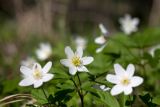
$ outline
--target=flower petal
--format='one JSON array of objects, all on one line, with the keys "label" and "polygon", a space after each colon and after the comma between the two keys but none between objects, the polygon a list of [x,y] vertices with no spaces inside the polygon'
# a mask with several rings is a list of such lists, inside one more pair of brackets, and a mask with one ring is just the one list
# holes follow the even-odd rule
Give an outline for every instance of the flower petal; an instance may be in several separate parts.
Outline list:
[{"label": "flower petal", "polygon": [[99,53],[103,51],[103,50],[107,45],[107,43],[101,46],[101,47],[96,49],[96,53]]},{"label": "flower petal", "polygon": [[102,33],[105,35],[108,33],[107,29],[105,28],[103,24],[99,24],[99,27]]},{"label": "flower petal", "polygon": [[75,75],[77,71],[76,67],[71,67],[69,68],[69,72],[71,75]]},{"label": "flower petal", "polygon": [[20,69],[21,73],[26,76],[27,76],[31,74],[32,74],[32,70],[28,67],[24,66],[21,66]]},{"label": "flower petal", "polygon": [[104,85],[100,85],[100,89],[104,90],[106,86]]},{"label": "flower petal", "polygon": [[76,68],[78,69],[77,70],[80,72],[89,72],[87,68],[84,66],[80,66]]},{"label": "flower petal", "polygon": [[127,95],[131,94],[133,90],[132,87],[126,87],[124,90],[124,94]]},{"label": "flower petal", "polygon": [[65,53],[67,56],[67,58],[71,58],[75,55],[74,54],[72,50],[68,45],[65,49]]},{"label": "flower petal", "polygon": [[137,18],[133,18],[133,22],[132,20],[133,25],[137,26],[139,23],[139,19]]},{"label": "flower petal", "polygon": [[76,53],[80,58],[83,56],[83,48],[82,47],[78,47]]},{"label": "flower petal", "polygon": [[95,39],[95,43],[98,44],[102,45],[103,44],[106,42],[106,38],[105,40],[104,36],[100,36],[96,38]]},{"label": "flower petal", "polygon": [[40,64],[38,63],[34,63],[32,70],[33,70],[37,69],[41,71],[42,69]]},{"label": "flower petal", "polygon": [[114,68],[116,75],[122,76],[120,75],[122,75],[126,72],[125,71],[120,64],[114,64]]},{"label": "flower petal", "polygon": [[26,78],[21,81],[20,81],[19,85],[22,86],[28,86],[32,85],[34,80],[32,79],[34,78],[29,77],[27,78]]},{"label": "flower petal", "polygon": [[143,78],[137,76],[133,76],[135,77],[132,77],[131,81],[131,85],[132,87],[136,87],[143,83]]},{"label": "flower petal", "polygon": [[50,68],[51,70],[52,62],[50,60],[43,68],[42,70],[44,74],[45,73],[49,72]]},{"label": "flower petal", "polygon": [[43,83],[43,81],[42,80],[38,80],[34,82],[34,88],[39,88]]},{"label": "flower petal", "polygon": [[127,73],[129,77],[132,77],[134,74],[135,68],[133,64],[129,64],[127,67],[126,73]]},{"label": "flower petal", "polygon": [[55,75],[51,74],[47,73],[49,74],[45,74],[42,79],[44,83],[45,82],[46,82],[52,79],[54,76]]},{"label": "flower petal", "polygon": [[120,85],[116,85],[112,87],[114,88],[111,89],[111,95],[113,95],[114,96],[119,94],[123,92],[124,88]]},{"label": "flower petal", "polygon": [[70,61],[68,60],[70,59],[63,59],[59,61],[61,62],[60,63],[67,67],[70,67],[72,65]]},{"label": "flower petal", "polygon": [[109,74],[106,76],[106,80],[114,84],[118,84],[120,82],[117,76],[115,75]]},{"label": "flower petal", "polygon": [[93,57],[83,57],[82,59],[83,65],[87,65],[91,63],[94,59]]}]

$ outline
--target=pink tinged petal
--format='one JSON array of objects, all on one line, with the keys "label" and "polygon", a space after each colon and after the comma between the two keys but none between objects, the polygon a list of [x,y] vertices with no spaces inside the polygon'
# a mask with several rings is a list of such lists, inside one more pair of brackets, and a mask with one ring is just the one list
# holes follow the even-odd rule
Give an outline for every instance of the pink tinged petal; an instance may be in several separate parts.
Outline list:
[{"label": "pink tinged petal", "polygon": [[50,70],[52,66],[52,62],[50,61],[43,67],[42,72],[45,73],[49,72],[49,70]]},{"label": "pink tinged petal", "polygon": [[114,64],[114,66],[115,74],[120,76],[124,74],[125,72],[125,71],[120,64]]},{"label": "pink tinged petal", "polygon": [[29,86],[33,84],[34,80],[30,77],[28,78],[26,78],[19,82],[19,85],[22,86]]},{"label": "pink tinged petal", "polygon": [[107,43],[101,46],[101,47],[96,49],[96,53],[98,53],[102,52],[107,45]]},{"label": "pink tinged petal", "polygon": [[77,55],[81,58],[83,55],[83,48],[82,47],[78,47],[76,52],[76,56]]},{"label": "pink tinged petal", "polygon": [[67,67],[69,67],[73,64],[70,63],[72,62],[68,60],[70,59],[64,59],[60,60],[60,63]]},{"label": "pink tinged petal", "polygon": [[123,92],[124,90],[124,88],[120,85],[116,85],[112,87],[114,88],[111,89],[111,95],[113,95],[114,96],[119,94]]},{"label": "pink tinged petal", "polygon": [[43,83],[43,81],[41,80],[36,80],[34,83],[34,88],[39,88]]},{"label": "pink tinged petal", "polygon": [[25,66],[21,66],[20,69],[21,73],[26,76],[28,76],[32,74],[32,70],[29,68]]},{"label": "pink tinged petal", "polygon": [[109,74],[106,76],[106,80],[114,84],[119,84],[120,82],[117,76],[115,75]]},{"label": "pink tinged petal", "polygon": [[80,72],[89,72],[87,68],[84,66],[80,66],[76,68],[78,69],[77,70]]},{"label": "pink tinged petal", "polygon": [[134,74],[135,68],[133,64],[129,64],[127,67],[127,68],[126,72],[129,77],[132,77]]},{"label": "pink tinged petal", "polygon": [[124,90],[124,94],[127,95],[131,94],[133,90],[132,87],[126,87]]},{"label": "pink tinged petal", "polygon": [[69,68],[69,72],[71,75],[75,75],[77,71],[76,67],[71,67]]},{"label": "pink tinged petal", "polygon": [[45,82],[49,81],[55,76],[53,74],[45,74],[42,79],[44,83]]},{"label": "pink tinged petal", "polygon": [[83,57],[82,59],[83,65],[87,65],[91,63],[94,59],[93,57]]},{"label": "pink tinged petal", "polygon": [[65,49],[65,53],[67,56],[67,58],[71,58],[75,55],[74,54],[72,50],[68,45]]},{"label": "pink tinged petal", "polygon": [[132,87],[136,87],[143,83],[143,78],[136,76],[135,76],[131,78],[131,85]]}]

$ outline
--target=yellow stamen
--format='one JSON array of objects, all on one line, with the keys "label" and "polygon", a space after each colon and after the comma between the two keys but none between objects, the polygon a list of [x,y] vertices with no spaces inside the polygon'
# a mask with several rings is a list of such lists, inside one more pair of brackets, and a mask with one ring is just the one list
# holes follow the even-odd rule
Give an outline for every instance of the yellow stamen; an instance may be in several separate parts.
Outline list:
[{"label": "yellow stamen", "polygon": [[76,56],[75,55],[72,59],[72,64],[75,66],[80,66],[81,64],[81,62],[80,57]]},{"label": "yellow stamen", "polygon": [[36,79],[41,79],[42,78],[42,74],[40,70],[36,68],[34,72],[33,73],[33,77]]},{"label": "yellow stamen", "polygon": [[121,84],[125,85],[126,87],[126,85],[130,84],[130,80],[128,78],[124,78],[121,82]]}]

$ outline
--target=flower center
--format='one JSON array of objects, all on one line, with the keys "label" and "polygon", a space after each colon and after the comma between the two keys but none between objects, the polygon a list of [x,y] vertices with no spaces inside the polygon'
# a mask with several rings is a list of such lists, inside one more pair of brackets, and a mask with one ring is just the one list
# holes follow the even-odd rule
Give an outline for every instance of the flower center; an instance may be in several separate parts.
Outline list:
[{"label": "flower center", "polygon": [[125,86],[129,84],[130,84],[130,80],[127,78],[123,78],[125,79],[121,80],[121,84]]},{"label": "flower center", "polygon": [[75,66],[80,66],[81,64],[81,62],[80,57],[76,56],[75,55],[72,59],[72,64]]},{"label": "flower center", "polygon": [[33,77],[38,80],[39,79],[43,78],[42,77],[42,74],[40,70],[36,69],[35,70],[33,73]]}]

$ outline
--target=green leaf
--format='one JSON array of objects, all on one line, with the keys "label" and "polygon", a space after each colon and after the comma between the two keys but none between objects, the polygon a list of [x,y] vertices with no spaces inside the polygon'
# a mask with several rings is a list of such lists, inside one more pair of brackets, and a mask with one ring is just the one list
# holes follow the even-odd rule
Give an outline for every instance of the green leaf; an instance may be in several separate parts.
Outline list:
[{"label": "green leaf", "polygon": [[43,104],[48,103],[47,99],[46,99],[44,94],[42,90],[38,89],[34,89],[34,91],[33,89],[31,93],[32,95],[38,102],[38,103]]},{"label": "green leaf", "polygon": [[109,92],[106,92],[99,90],[97,92],[100,97],[100,100],[106,104],[110,107],[120,107],[120,106],[116,98],[112,96]]},{"label": "green leaf", "polygon": [[160,95],[155,97],[154,97],[152,101],[154,103],[158,105],[160,105]]}]

